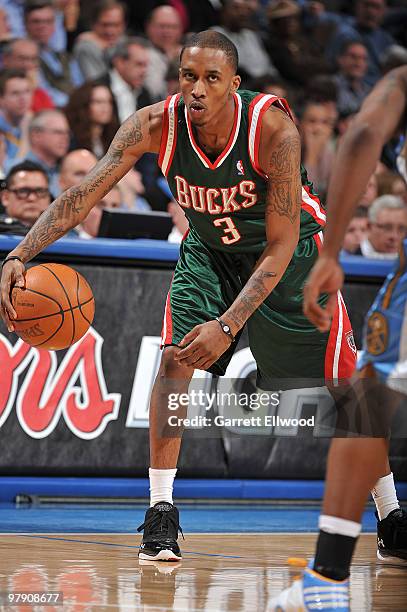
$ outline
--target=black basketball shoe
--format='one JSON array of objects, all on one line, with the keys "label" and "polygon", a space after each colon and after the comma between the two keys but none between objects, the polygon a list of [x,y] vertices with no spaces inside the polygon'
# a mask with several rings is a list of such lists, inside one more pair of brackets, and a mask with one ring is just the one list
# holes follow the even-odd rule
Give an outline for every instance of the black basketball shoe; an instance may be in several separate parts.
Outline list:
[{"label": "black basketball shoe", "polygon": [[169,502],[159,502],[147,510],[144,523],[137,528],[139,532],[144,530],[143,539],[140,548],[139,555],[139,559],[165,561],[180,561],[182,557],[177,541],[179,530],[183,536],[182,528],[179,525],[179,514],[177,508]]},{"label": "black basketball shoe", "polygon": [[[395,509],[384,519],[377,522],[377,540],[378,544],[377,557],[381,563],[386,564],[407,567],[407,513],[401,509]],[[376,519],[378,517],[376,512]]]}]

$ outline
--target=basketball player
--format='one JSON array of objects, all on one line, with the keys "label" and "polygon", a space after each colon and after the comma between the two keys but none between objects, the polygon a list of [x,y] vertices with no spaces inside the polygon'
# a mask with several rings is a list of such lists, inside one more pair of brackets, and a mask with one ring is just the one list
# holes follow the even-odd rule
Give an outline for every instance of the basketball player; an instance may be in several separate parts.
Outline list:
[{"label": "basketball player", "polygon": [[9,298],[11,286],[24,284],[24,264],[82,220],[92,208],[134,164],[147,151],[159,153],[159,163],[174,195],[188,217],[191,229],[181,245],[181,252],[166,303],[162,343],[164,348],[160,368],[152,393],[150,411],[151,468],[150,475],[151,506],[146,515],[140,558],[178,561],[182,557],[178,545],[179,516],[171,496],[182,435],[161,436],[162,424],[168,421],[168,392],[186,393],[195,367],[223,375],[230,360],[243,327],[248,324],[251,349],[257,362],[259,387],[267,387],[270,380],[285,378],[333,379],[350,377],[355,365],[355,350],[351,338],[352,332],[343,301],[339,294],[332,328],[321,334],[302,313],[302,290],[305,279],[317,257],[325,215],[300,163],[300,140],[286,102],[274,96],[238,90],[240,79],[236,74],[238,59],[235,46],[222,34],[206,30],[191,37],[181,53],[180,84],[182,95],[140,110],[122,125],[105,156],[80,186],[69,189],[52,204],[22,242],[9,254],[3,267],[1,286],[2,315],[10,332],[16,315]]},{"label": "basketball player", "polygon": [[[361,518],[369,490],[374,486],[373,494],[379,492],[382,504],[378,503],[378,559],[384,562],[407,566],[407,514],[399,508],[387,456],[387,439],[378,437],[363,439],[333,439],[329,455],[325,496],[315,559],[311,567],[304,572],[304,577],[269,605],[269,610],[310,610],[317,591],[325,610],[343,610],[348,597],[347,593],[351,559],[360,529]],[[322,250],[305,286],[304,310],[311,321],[323,332],[330,328],[336,296],[343,283],[343,273],[337,259],[349,221],[383,151],[383,158],[407,180],[406,134],[407,126],[407,65],[388,73],[374,88],[346,133],[340,146],[333,170],[327,198],[328,219]],[[381,393],[381,409],[386,413],[393,402],[393,390],[407,394],[406,328],[407,276],[406,266],[407,238],[402,247],[396,268],[387,278],[367,316],[364,349],[359,366],[361,376],[373,376],[384,385],[375,389]],[[327,293],[329,297],[326,307],[321,307],[319,296]]]}]

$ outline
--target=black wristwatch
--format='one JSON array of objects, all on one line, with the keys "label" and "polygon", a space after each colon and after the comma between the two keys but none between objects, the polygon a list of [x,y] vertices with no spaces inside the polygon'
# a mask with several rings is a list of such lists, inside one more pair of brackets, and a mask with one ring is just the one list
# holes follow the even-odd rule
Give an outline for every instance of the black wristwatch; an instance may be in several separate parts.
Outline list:
[{"label": "black wristwatch", "polygon": [[232,344],[235,340],[235,338],[232,333],[229,325],[228,325],[220,318],[216,317],[216,322],[217,320],[221,327],[223,332],[227,335],[228,335],[231,340]]}]

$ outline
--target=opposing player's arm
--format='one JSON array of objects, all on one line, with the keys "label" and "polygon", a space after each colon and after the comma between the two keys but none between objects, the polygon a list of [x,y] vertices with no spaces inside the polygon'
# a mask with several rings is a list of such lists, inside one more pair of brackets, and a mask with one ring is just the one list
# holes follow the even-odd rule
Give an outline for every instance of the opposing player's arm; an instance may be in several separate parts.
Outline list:
[{"label": "opposing player's arm", "polygon": [[360,111],[353,120],[342,141],[332,170],[327,199],[327,224],[325,235],[323,253],[336,258],[340,250],[346,230],[355,208],[366,187],[369,178],[374,171],[384,145],[397,131],[406,112],[407,90],[407,67],[403,67],[391,71],[376,85],[365,101]]},{"label": "opposing player's arm", "polygon": [[28,262],[41,251],[80,223],[87,215],[92,207],[98,203],[129,170],[140,157],[147,151],[157,151],[159,146],[160,118],[163,102],[153,106],[144,108],[133,115],[122,124],[115,136],[106,154],[95,166],[82,183],[69,189],[60,195],[43,213],[18,246],[8,256],[18,256],[24,262]]},{"label": "opposing player's arm", "polygon": [[301,199],[301,185],[300,166],[301,148],[299,134],[293,122],[281,110],[271,107],[264,117],[262,126],[259,157],[261,166],[268,179],[266,218],[267,245],[250,278],[230,308],[222,315],[222,319],[229,324],[233,334],[243,327],[248,319],[277,285],[284,273],[291,259],[299,238]]}]

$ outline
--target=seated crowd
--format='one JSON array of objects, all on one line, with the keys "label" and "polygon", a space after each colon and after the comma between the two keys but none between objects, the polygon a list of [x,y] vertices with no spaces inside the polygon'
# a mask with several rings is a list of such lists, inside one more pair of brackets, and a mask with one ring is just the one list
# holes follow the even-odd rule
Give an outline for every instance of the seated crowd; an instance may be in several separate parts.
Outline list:
[{"label": "seated crowd", "polygon": [[[0,194],[0,233],[24,234],[56,195],[80,182],[104,154],[121,122],[134,112],[177,91],[178,58],[182,44],[190,32],[213,28],[230,37],[239,50],[242,87],[286,97],[292,109],[302,138],[302,160],[315,189],[324,201],[338,142],[379,76],[407,62],[407,13],[401,1],[381,0],[310,0],[140,0],[136,2],[112,0],[5,0],[0,9],[0,178],[3,182]],[[395,258],[402,239],[407,236],[407,188],[389,163],[385,153],[370,179],[346,234],[342,254],[384,259]],[[70,237],[89,239],[97,237],[103,208],[119,208],[131,211],[169,211],[175,227],[168,239],[179,242],[188,224],[162,178],[154,155],[146,155],[106,198],[95,207],[81,226],[70,232]]]}]

